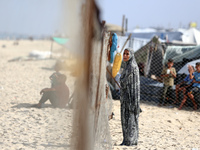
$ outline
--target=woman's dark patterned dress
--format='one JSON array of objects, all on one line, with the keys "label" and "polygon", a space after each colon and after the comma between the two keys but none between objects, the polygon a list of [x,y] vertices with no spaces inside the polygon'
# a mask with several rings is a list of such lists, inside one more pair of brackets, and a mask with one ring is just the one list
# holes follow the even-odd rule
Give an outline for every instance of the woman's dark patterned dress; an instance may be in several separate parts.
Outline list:
[{"label": "woman's dark patterned dress", "polygon": [[131,55],[131,56],[128,62],[123,62],[124,68],[124,69],[121,75],[120,81],[121,87],[120,91],[121,95],[120,94],[121,110],[121,120],[123,136],[123,140],[122,145],[128,145],[126,146],[133,145],[137,145],[138,141],[138,131],[139,133],[138,126],[138,121],[140,110],[139,104],[140,98],[140,87],[139,72],[138,67],[135,60],[133,52],[129,49],[127,49]]}]

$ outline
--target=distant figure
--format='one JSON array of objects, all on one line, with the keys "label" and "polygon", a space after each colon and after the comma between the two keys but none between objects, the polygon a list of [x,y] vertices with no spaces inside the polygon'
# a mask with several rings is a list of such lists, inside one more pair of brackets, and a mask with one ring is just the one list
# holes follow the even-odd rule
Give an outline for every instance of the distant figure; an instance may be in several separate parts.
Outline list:
[{"label": "distant figure", "polygon": [[138,121],[140,110],[140,105],[139,107],[140,99],[140,87],[139,70],[136,61],[135,62],[134,52],[132,49],[128,48],[124,50],[123,57],[123,68],[124,68],[121,74],[120,81],[121,88],[120,89],[120,93],[121,113],[121,120],[123,136],[123,140],[121,144],[119,145],[124,145],[129,146],[138,144],[138,136],[139,132],[138,125]]},{"label": "distant figure", "polygon": [[163,68],[161,75],[161,76],[163,79],[164,84],[163,88],[162,97],[161,97],[159,102],[159,106],[167,104],[166,103],[166,99],[167,99],[171,96],[172,92],[172,88],[174,84],[174,78],[176,78],[176,71],[174,67],[173,66],[174,62],[173,64],[173,59],[169,59],[167,65],[167,67],[165,68]]},{"label": "distant figure", "polygon": [[144,76],[144,63],[138,63],[139,70],[140,76]]},{"label": "distant figure", "polygon": [[40,94],[43,94],[38,104],[32,106],[34,107],[41,108],[44,103],[48,100],[49,100],[51,104],[55,107],[61,108],[65,108],[69,98],[69,89],[65,83],[66,81],[66,76],[63,74],[59,74],[61,73],[57,74],[53,81],[52,86],[51,88],[45,88],[41,90]]}]

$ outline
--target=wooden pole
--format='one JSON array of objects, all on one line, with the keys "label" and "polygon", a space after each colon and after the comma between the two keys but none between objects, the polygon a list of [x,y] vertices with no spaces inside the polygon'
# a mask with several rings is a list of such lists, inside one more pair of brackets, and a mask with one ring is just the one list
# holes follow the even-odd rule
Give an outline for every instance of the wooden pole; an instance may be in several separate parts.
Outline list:
[{"label": "wooden pole", "polygon": [[128,29],[128,18],[126,18],[126,26],[125,30],[127,33]]},{"label": "wooden pole", "polygon": [[109,74],[113,79],[118,86],[120,88],[121,88],[119,84],[116,80],[112,75],[112,74],[108,69],[107,67],[106,69]]},{"label": "wooden pole", "polygon": [[122,20],[122,35],[124,35],[124,25],[125,19],[125,15],[123,15]]},{"label": "wooden pole", "polygon": [[51,48],[50,59],[52,59],[53,46],[53,39],[51,39]]}]

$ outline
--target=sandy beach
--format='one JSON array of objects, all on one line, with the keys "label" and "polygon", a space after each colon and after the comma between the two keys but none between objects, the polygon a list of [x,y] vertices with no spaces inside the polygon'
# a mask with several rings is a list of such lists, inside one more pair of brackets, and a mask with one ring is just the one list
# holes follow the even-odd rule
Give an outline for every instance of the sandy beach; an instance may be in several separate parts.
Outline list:
[{"label": "sandy beach", "polygon": [[[39,93],[41,89],[50,86],[49,76],[54,72],[53,67],[55,65],[56,59],[35,60],[19,60],[10,62],[8,61],[18,57],[27,57],[32,50],[45,51],[49,51],[51,47],[51,41],[25,41],[21,40],[18,45],[13,45],[14,41],[0,41],[0,66],[1,70],[0,79],[0,99],[1,97],[0,110],[1,117],[0,126],[0,149],[5,150],[59,150],[70,149],[70,139],[72,132],[72,121],[73,109],[64,109],[52,108],[49,102],[45,104],[44,108],[40,109],[29,107],[32,105],[37,103],[41,97]],[[155,150],[165,149],[170,150],[195,150],[200,149],[200,111],[186,110],[178,110],[177,108],[163,107],[159,107],[141,102],[141,107],[143,111],[140,115],[139,122],[139,141],[137,146],[128,147],[119,145],[122,141],[122,136],[120,114],[120,101],[113,101],[113,107],[112,111],[115,114],[113,119],[109,121],[110,128],[110,132],[112,139],[113,150],[120,150],[137,149],[144,150],[148,149]],[[73,91],[75,78],[71,75],[69,71],[64,72],[67,76],[67,85],[69,86],[71,94]],[[54,43],[53,51],[59,51],[62,47]]]}]

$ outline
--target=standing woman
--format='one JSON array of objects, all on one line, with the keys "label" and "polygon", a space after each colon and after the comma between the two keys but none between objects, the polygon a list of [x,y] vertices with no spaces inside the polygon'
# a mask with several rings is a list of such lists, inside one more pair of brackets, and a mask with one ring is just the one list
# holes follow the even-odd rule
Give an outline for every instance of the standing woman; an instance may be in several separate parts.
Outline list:
[{"label": "standing woman", "polygon": [[139,70],[136,61],[135,62],[134,51],[130,48],[126,48],[124,51],[123,56],[123,60],[122,64],[123,66],[123,70],[120,79],[120,83],[121,87],[120,92],[121,112],[121,120],[123,136],[123,141],[121,145],[131,146],[132,145],[137,145],[138,141],[138,121],[140,110],[139,101],[140,103],[140,89]]}]

